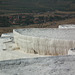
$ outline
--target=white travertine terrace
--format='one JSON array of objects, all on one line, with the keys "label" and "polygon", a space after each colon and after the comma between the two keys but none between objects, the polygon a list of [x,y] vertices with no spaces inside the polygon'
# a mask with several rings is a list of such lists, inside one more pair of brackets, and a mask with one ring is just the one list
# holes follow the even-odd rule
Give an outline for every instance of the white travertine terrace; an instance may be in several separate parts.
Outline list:
[{"label": "white travertine terrace", "polygon": [[0,36],[2,37],[13,37],[13,33],[5,33]]},{"label": "white travertine terrace", "polygon": [[19,46],[21,50],[25,51],[27,53],[41,54],[44,55],[64,55],[68,54],[68,50],[72,48],[75,48],[75,29],[64,29],[50,28],[28,28],[24,29],[17,29],[13,30],[15,43]]},{"label": "white travertine terrace", "polygon": [[[44,55],[39,55],[39,54],[31,54],[31,53],[25,53],[24,51],[20,50],[14,42],[14,40],[13,38],[12,35],[9,36],[9,34],[7,34],[8,36],[3,36],[3,37],[0,37],[0,61],[4,61],[4,60],[14,60],[14,59],[22,59],[22,58],[36,58],[36,57],[47,57],[48,55],[47,56],[44,56]],[[2,75],[1,73],[0,75]],[[12,33],[13,34],[13,33]],[[8,37],[9,36],[9,37]],[[11,37],[12,37],[12,38]],[[1,68],[1,67],[0,68]]]},{"label": "white travertine terrace", "polygon": [[68,55],[75,55],[75,48],[71,49],[68,51]]},{"label": "white travertine terrace", "polygon": [[[9,34],[2,34],[4,35],[0,37],[0,75],[26,75],[24,74],[29,75],[75,75],[75,29],[69,28],[64,29],[56,28],[58,29],[54,28],[56,29],[47,28],[41,29],[43,28],[38,29],[40,28],[30,28],[32,29],[26,28],[28,29],[14,29],[12,35],[14,32],[14,35],[13,36]],[[48,56],[50,55],[66,55],[64,56]],[[38,55],[40,54],[44,54],[42,55]],[[20,49],[17,48],[20,47]],[[15,40],[15,44],[14,42]],[[37,52],[38,54],[36,54]],[[14,36],[14,39],[13,37]],[[32,54],[33,53],[35,54]]]},{"label": "white travertine terrace", "polygon": [[[20,29],[16,30],[18,29],[13,30],[14,36],[13,34],[14,38],[14,40],[11,34],[10,37],[8,33],[8,35],[4,34],[5,36],[0,37],[0,75],[26,75],[24,74],[29,75],[75,75],[75,34],[74,36],[75,32],[75,29],[58,29],[60,28],[55,29],[43,28],[45,29],[39,28],[41,29],[37,28],[32,28],[30,29]],[[49,55],[64,55],[66,56],[47,56]],[[19,49],[17,49],[17,46],[21,48]],[[44,54],[42,55],[38,55],[40,54]],[[45,54],[47,54],[47,55],[43,55]],[[69,55],[66,55],[67,53]],[[14,42],[15,40],[15,44]],[[38,54],[36,54],[37,52]],[[14,48],[16,49],[13,49]],[[32,54],[33,53],[35,54]],[[14,59],[16,60],[13,60]]]},{"label": "white travertine terrace", "polygon": [[63,25],[59,25],[58,29],[59,28],[75,28],[75,24],[67,24]]}]

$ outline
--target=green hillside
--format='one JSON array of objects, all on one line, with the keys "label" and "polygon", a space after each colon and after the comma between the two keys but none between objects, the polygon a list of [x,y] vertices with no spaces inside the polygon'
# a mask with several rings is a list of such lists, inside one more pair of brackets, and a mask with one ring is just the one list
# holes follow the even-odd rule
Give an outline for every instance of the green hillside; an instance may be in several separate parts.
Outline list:
[{"label": "green hillside", "polygon": [[20,12],[41,12],[55,10],[68,11],[75,11],[75,0],[0,0],[0,14],[7,13],[13,13],[17,12],[15,13]]}]

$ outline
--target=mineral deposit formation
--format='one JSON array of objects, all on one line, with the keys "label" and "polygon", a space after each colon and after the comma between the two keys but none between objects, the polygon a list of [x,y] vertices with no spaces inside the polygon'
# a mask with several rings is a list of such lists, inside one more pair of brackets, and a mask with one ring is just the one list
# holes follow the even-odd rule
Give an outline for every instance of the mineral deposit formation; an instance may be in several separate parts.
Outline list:
[{"label": "mineral deposit formation", "polygon": [[75,24],[67,24],[63,25],[59,25],[59,28],[66,28],[64,29],[69,28],[75,28]]},{"label": "mineral deposit formation", "polygon": [[16,29],[18,30],[14,29],[13,32],[14,36],[14,40],[18,47],[20,47],[20,49],[27,53],[41,54],[44,55],[67,55],[69,50],[75,48],[75,29],[67,29],[53,28],[27,28],[25,29]]}]

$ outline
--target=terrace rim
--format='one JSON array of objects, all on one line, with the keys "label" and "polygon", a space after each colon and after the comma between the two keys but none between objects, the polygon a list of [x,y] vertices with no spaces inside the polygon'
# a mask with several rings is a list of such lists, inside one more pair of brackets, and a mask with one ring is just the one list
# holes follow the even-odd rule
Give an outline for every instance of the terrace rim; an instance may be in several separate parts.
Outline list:
[{"label": "terrace rim", "polygon": [[27,53],[31,53],[43,55],[67,55],[69,50],[70,49],[75,48],[75,29],[65,29],[51,28],[27,28],[23,29],[14,29],[13,31],[15,43],[16,43],[19,48],[20,46],[20,49]]}]

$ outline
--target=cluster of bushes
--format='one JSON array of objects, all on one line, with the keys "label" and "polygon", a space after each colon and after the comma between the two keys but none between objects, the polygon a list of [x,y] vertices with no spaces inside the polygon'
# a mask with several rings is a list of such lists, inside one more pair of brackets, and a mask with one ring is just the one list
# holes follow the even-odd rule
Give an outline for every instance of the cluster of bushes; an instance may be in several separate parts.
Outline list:
[{"label": "cluster of bushes", "polygon": [[8,16],[0,16],[0,27],[9,27],[14,25],[23,26],[33,24],[39,24],[49,22],[55,21],[64,20],[70,17],[68,16],[40,16],[36,17],[30,15],[26,16],[24,17],[26,18],[22,18],[20,15],[19,17],[17,16],[18,17],[14,16],[10,19]]}]

